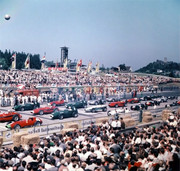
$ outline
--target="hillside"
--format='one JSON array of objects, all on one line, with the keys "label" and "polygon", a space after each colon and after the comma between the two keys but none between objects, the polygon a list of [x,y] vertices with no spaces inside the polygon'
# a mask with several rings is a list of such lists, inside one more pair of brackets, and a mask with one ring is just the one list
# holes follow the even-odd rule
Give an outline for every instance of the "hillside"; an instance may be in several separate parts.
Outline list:
[{"label": "hillside", "polygon": [[156,61],[152,63],[149,63],[148,65],[144,67],[139,69],[140,70],[134,71],[137,72],[146,73],[155,74],[167,76],[173,77],[180,78],[180,63],[178,63],[170,61],[166,62],[159,60]]}]

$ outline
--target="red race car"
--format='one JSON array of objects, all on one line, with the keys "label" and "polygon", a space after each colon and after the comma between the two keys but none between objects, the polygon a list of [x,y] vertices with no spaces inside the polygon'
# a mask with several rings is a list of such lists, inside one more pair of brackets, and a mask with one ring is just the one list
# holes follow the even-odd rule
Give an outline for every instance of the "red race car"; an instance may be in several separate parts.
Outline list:
[{"label": "red race car", "polygon": [[65,104],[64,99],[63,99],[59,101],[53,101],[49,103],[51,106],[60,106]]},{"label": "red race car", "polygon": [[34,115],[38,114],[42,115],[45,114],[51,114],[51,113],[59,111],[59,109],[54,106],[48,106],[46,107],[38,108],[33,110],[33,112],[30,112],[34,114]]},{"label": "red race car", "polygon": [[0,113],[0,122],[7,121],[17,121],[21,119],[19,118],[23,118],[22,117],[19,113],[12,111],[7,112],[9,113]]},{"label": "red race car", "polygon": [[130,98],[132,99],[128,99],[127,102],[130,103],[139,103],[141,101],[137,98]]},{"label": "red race car", "polygon": [[42,124],[42,120],[39,118],[34,117],[30,117],[30,118],[22,120],[17,121],[10,123],[9,122],[6,126],[6,128],[11,129],[19,130],[21,128],[35,126],[40,126]]},{"label": "red race car", "polygon": [[150,106],[154,106],[156,104],[152,101],[148,101],[150,102],[146,102],[145,105]]},{"label": "red race car", "polygon": [[113,102],[109,103],[109,107],[117,107],[115,108],[120,107],[125,107],[126,106],[126,102],[124,101],[116,101],[118,102]]}]

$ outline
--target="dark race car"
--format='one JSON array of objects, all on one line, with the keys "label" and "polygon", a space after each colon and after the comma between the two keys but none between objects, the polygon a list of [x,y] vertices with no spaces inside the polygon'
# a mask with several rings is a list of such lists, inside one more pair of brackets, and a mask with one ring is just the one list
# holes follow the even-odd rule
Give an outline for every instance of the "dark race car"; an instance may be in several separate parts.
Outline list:
[{"label": "dark race car", "polygon": [[150,96],[145,96],[141,98],[140,99],[140,100],[147,101],[148,100],[152,100],[152,97]]},{"label": "dark race car", "polygon": [[39,108],[32,110],[34,111],[30,113],[33,113],[34,115],[38,114],[40,115],[47,114],[51,114],[51,113],[59,111],[59,109],[57,107],[53,106],[49,106],[45,107]]},{"label": "dark race car", "polygon": [[142,104],[137,105],[131,106],[131,110],[135,110],[139,111],[140,109],[144,110],[142,109],[147,109],[148,107],[149,106]]},{"label": "dark race car", "polygon": [[180,105],[180,101],[177,101],[170,104],[171,107],[175,106],[179,106]]},{"label": "dark race car", "polygon": [[19,111],[32,110],[41,106],[40,105],[38,102],[34,102],[32,103],[27,103],[14,106],[14,108],[12,108],[16,111]]},{"label": "dark race car", "polygon": [[40,126],[42,124],[42,120],[39,118],[34,117],[30,117],[30,118],[22,120],[17,121],[10,123],[9,122],[6,126],[6,128],[11,129],[20,130],[18,129],[28,127],[35,126]]},{"label": "dark race car", "polygon": [[63,98],[62,100],[58,101],[53,101],[49,103],[50,105],[55,106],[61,106],[65,104],[65,102]]},{"label": "dark race car", "polygon": [[78,109],[79,108],[83,108],[87,106],[87,101],[83,100],[79,101],[73,103],[70,103],[66,105],[66,108],[70,108],[68,107],[73,106]]},{"label": "dark race car", "polygon": [[23,118],[22,117],[19,113],[12,111],[7,112],[9,113],[0,113],[0,122],[11,121],[17,121],[21,119],[19,118]]},{"label": "dark race car", "polygon": [[78,117],[78,112],[76,108],[72,105],[73,106],[70,106],[66,109],[62,111],[58,111],[53,113],[50,115],[51,119],[58,119],[62,120],[63,118],[74,117]]}]

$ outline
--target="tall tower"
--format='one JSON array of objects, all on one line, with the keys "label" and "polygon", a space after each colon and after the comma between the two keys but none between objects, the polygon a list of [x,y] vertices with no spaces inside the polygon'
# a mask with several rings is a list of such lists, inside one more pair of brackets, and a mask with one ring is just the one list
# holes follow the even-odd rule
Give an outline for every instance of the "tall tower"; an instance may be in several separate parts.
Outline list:
[{"label": "tall tower", "polygon": [[68,61],[68,47],[64,47],[66,46],[62,47],[61,48],[61,60],[60,61],[62,66],[66,58]]}]

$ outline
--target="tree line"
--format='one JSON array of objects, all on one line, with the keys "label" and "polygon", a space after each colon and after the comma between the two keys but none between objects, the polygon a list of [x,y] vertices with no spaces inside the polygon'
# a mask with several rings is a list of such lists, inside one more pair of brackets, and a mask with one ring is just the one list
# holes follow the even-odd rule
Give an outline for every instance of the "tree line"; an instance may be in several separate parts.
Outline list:
[{"label": "tree line", "polygon": [[[12,52],[9,50],[5,50],[5,52],[4,52],[0,50],[0,68],[3,69],[7,70],[11,68],[12,60],[11,62],[12,55],[16,53],[16,69],[23,69],[25,66],[25,61],[28,55],[28,53],[22,52],[18,52],[12,51]],[[40,55],[38,54],[33,54],[35,55],[29,54],[30,58],[30,68],[35,69],[40,69],[41,67]]]}]

